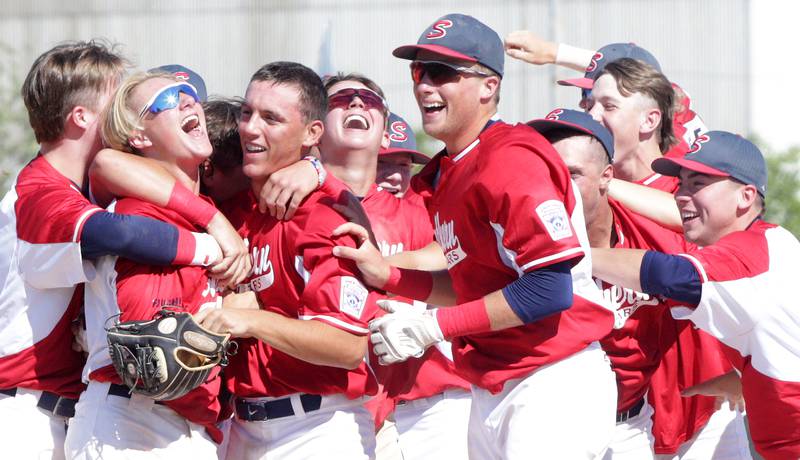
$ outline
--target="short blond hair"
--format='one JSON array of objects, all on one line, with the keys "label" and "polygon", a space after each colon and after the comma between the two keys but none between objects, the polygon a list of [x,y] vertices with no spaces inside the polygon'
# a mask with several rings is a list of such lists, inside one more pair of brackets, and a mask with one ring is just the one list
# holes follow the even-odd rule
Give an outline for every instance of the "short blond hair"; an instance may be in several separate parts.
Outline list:
[{"label": "short blond hair", "polygon": [[163,72],[140,72],[129,77],[122,82],[111,101],[103,112],[101,126],[101,135],[103,142],[106,146],[116,150],[132,153],[139,153],[130,145],[129,141],[136,131],[142,130],[140,113],[141,107],[133,107],[130,100],[132,93],[138,86],[147,81],[156,78],[163,78],[176,81],[182,81],[173,75]]}]

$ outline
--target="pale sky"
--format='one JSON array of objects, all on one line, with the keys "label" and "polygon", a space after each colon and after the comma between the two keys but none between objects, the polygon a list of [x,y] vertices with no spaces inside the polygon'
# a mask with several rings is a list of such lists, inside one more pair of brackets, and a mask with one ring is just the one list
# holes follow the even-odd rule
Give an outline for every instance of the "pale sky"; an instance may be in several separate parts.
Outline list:
[{"label": "pale sky", "polygon": [[798,39],[798,22],[800,18],[800,2],[793,0],[751,0],[751,105],[752,109],[751,118],[752,132],[758,135],[774,148],[783,149],[792,145],[800,146],[800,115],[792,104],[800,79],[800,39]]}]

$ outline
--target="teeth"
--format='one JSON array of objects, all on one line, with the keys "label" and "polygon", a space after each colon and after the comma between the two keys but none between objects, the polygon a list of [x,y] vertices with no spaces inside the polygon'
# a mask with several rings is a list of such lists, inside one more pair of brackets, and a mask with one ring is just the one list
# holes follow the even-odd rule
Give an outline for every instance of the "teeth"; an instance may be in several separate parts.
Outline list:
[{"label": "teeth", "polygon": [[248,153],[256,153],[265,151],[265,148],[257,145],[251,144],[247,144],[245,148]]},{"label": "teeth", "polygon": [[181,123],[181,127],[186,133],[198,127],[200,123],[198,115],[192,114],[185,118]]},{"label": "teeth", "polygon": [[437,103],[433,103],[423,104],[423,109],[427,112],[431,112],[439,110],[445,107],[445,103],[435,102]]},{"label": "teeth", "polygon": [[344,128],[357,129],[369,129],[369,124],[366,118],[359,114],[352,114],[345,118],[344,123]]},{"label": "teeth", "polygon": [[691,212],[682,212],[681,215],[682,220],[684,221],[697,217],[699,214]]}]

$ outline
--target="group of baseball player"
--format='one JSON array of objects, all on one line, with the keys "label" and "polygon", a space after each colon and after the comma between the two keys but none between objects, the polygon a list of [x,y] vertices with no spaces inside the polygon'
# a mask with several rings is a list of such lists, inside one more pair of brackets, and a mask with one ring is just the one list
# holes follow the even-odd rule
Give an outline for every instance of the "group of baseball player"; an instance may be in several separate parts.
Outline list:
[{"label": "group of baseball player", "polygon": [[[654,55],[631,43],[614,43],[592,51],[547,41],[528,31],[511,32],[505,39],[474,17],[449,13],[425,28],[416,44],[397,47],[392,55],[407,60],[424,131],[445,146],[431,159],[417,151],[412,128],[390,108],[379,85],[361,73],[323,76],[296,62],[273,62],[256,69],[242,98],[208,98],[204,79],[186,67],[172,64],[129,75],[129,62],[111,46],[93,41],[66,43],[45,52],[33,63],[21,91],[40,151],[20,172],[0,207],[0,274],[0,430],[6,459],[104,459],[165,458],[219,459],[750,459],[750,442],[765,459],[800,459],[800,314],[791,291],[800,244],[789,231],[763,220],[767,182],[766,162],[757,147],[739,135],[708,129],[692,109],[688,95],[664,75]],[[161,399],[142,394],[134,383],[146,374],[167,381],[171,376],[163,360],[179,359],[180,347],[156,357],[130,352],[127,369],[111,363],[109,327],[171,315],[185,311],[206,332],[231,335],[238,348],[181,397]],[[497,114],[506,55],[537,65],[554,64],[585,72],[583,77],[558,82],[581,89],[579,109],[557,108],[527,123],[507,124]],[[157,333],[170,334],[175,322],[160,321]]]}]

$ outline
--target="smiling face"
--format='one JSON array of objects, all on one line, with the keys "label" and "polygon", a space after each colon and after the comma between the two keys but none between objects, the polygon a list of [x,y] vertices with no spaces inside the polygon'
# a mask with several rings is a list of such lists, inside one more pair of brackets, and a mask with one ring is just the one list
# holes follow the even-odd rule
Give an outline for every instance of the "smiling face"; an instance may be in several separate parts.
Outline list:
[{"label": "smiling face", "polygon": [[[175,106],[153,113],[147,109],[141,119],[141,129],[129,142],[145,156],[154,158],[179,166],[187,172],[196,167],[211,155],[212,148],[207,135],[204,114],[201,104],[190,95],[180,92],[175,95]],[[167,78],[158,77],[147,79],[132,90],[128,106],[138,109],[146,107],[155,95],[176,82]]]},{"label": "smiling face", "polygon": [[732,232],[743,229],[742,224],[746,227],[752,219],[742,216],[745,212],[746,199],[742,193],[744,188],[753,186],[746,186],[727,177],[702,174],[684,168],[680,169],[680,185],[675,194],[675,200],[680,212],[685,239],[701,246],[706,246],[714,243],[722,237]]},{"label": "smiling face", "polygon": [[[385,124],[385,113],[377,107],[368,105],[358,96],[353,96],[348,105],[343,107],[330,104],[329,110],[324,120],[325,130],[320,141],[320,148],[323,155],[333,155],[338,152],[342,154],[356,150],[367,150],[376,155],[380,147],[383,136]],[[370,90],[367,86],[358,81],[344,80],[333,85],[326,91],[329,97],[345,89]]]},{"label": "smiling face", "polygon": [[313,131],[312,125],[316,124],[321,133],[321,123],[317,120],[307,121],[301,111],[300,89],[294,84],[282,84],[271,81],[256,81],[249,83],[242,108],[239,131],[243,152],[243,172],[256,183],[265,181],[272,173],[297,161],[304,151],[317,143],[320,134]]},{"label": "smiling face", "polygon": [[411,154],[399,152],[390,154],[381,154],[378,158],[376,182],[380,187],[398,197],[402,197],[410,185],[412,162]]}]

